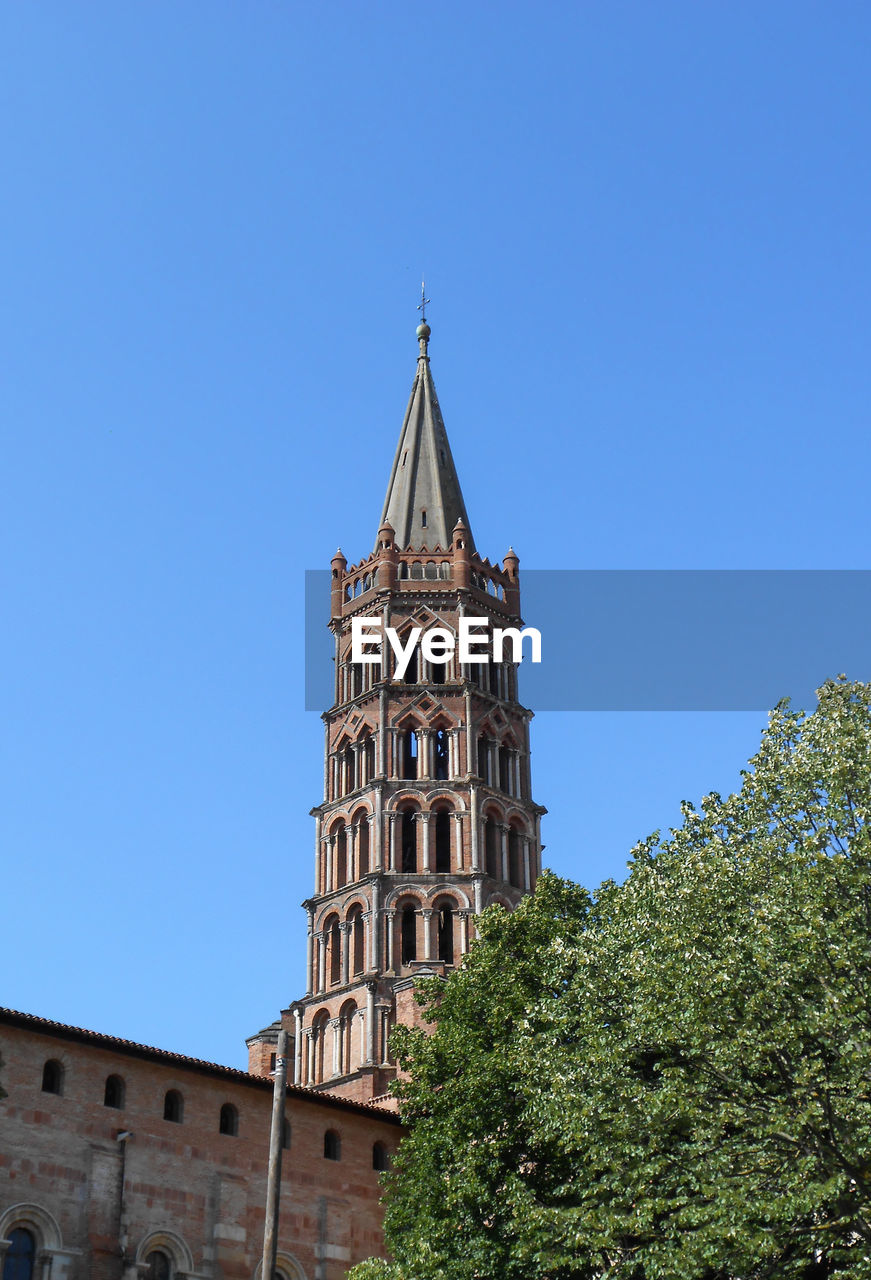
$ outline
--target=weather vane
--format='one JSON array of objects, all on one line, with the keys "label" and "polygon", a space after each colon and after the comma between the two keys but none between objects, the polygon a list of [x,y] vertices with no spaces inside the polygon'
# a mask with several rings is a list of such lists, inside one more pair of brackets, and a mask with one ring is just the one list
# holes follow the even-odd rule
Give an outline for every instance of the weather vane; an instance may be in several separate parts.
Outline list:
[{"label": "weather vane", "polygon": [[422,321],[426,322],[425,307],[430,303],[430,299],[426,298],[425,293],[425,281],[422,280],[421,289],[421,302],[417,308],[422,314]]}]

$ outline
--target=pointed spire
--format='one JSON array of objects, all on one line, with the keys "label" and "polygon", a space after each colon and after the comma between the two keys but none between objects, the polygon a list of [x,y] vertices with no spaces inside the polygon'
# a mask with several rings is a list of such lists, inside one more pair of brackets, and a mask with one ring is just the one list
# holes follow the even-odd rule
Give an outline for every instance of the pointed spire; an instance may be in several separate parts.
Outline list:
[{"label": "pointed spire", "polygon": [[[402,550],[451,546],[453,531],[458,521],[462,521],[467,530],[467,544],[470,550],[475,549],[458,477],[452,456],[429,365],[428,346],[431,329],[425,318],[416,330],[420,348],[416,373],[398,443],[380,524],[388,521],[395,532],[395,545]],[[421,311],[428,300],[422,291]]]}]

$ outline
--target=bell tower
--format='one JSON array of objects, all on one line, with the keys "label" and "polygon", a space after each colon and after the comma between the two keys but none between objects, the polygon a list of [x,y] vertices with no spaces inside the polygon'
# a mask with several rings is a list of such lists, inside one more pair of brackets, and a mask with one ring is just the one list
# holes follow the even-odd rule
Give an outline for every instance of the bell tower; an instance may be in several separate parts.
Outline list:
[{"label": "bell tower", "polygon": [[388,1049],[391,1026],[420,1020],[413,989],[420,975],[445,974],[460,964],[474,936],[474,916],[494,902],[510,909],[535,886],[541,859],[540,808],[530,797],[529,712],[517,701],[517,671],[511,644],[506,642],[502,661],[462,663],[458,646],[445,663],[427,659],[418,645],[403,672],[385,638],[383,664],[352,662],[352,625],[355,618],[377,619],[407,646],[415,629],[443,628],[456,641],[465,618],[487,652],[493,628],[521,628],[518,558],[510,549],[500,565],[477,554],[430,369],[428,347],[431,331],[425,319],[418,329],[419,355],[374,548],[366,558],[350,566],[339,550],[331,562],[330,628],[335,642],[334,705],[325,714],[324,797],[312,812],[317,826],[314,895],[303,904],[308,914],[307,991],[276,1023],[248,1041],[251,1071],[266,1074],[280,1025],[293,1036],[293,1082],[366,1102],[383,1095],[397,1071]]}]

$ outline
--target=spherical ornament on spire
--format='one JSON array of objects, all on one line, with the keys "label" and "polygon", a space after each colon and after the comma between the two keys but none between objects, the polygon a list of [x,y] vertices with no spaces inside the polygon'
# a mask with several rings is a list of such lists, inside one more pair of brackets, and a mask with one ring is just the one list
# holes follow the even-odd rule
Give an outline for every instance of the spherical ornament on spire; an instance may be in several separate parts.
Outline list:
[{"label": "spherical ornament on spire", "polygon": [[425,320],[416,328],[416,334],[419,339],[426,341],[431,337],[431,328]]}]

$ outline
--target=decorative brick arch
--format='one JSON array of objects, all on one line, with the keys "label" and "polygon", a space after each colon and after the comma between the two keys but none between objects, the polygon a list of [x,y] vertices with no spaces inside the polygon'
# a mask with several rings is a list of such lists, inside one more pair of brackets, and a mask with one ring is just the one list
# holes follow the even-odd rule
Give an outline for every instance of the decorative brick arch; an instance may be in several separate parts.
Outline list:
[{"label": "decorative brick arch", "polygon": [[38,1204],[30,1202],[21,1202],[10,1207],[0,1217],[0,1240],[6,1240],[11,1231],[20,1228],[31,1231],[36,1238],[37,1250],[59,1250],[63,1248],[61,1233],[57,1222],[51,1213]]},{"label": "decorative brick arch", "polygon": [[463,797],[458,792],[443,788],[429,790],[422,799],[423,812],[432,812],[437,804],[446,803],[453,812],[460,813],[468,812],[468,807]]},{"label": "decorative brick arch", "polygon": [[193,1255],[184,1240],[176,1233],[164,1230],[160,1230],[148,1234],[141,1242],[136,1252],[136,1264],[143,1264],[150,1253],[155,1250],[160,1250],[169,1255],[174,1270],[186,1273],[194,1271]]},{"label": "decorative brick arch", "polygon": [[396,812],[405,805],[411,803],[417,809],[421,809],[422,805],[422,798],[420,790],[412,787],[407,787],[390,797],[385,805],[385,812]]},{"label": "decorative brick arch", "polygon": [[[288,1253],[279,1251],[276,1256],[276,1271],[288,1280],[307,1280],[304,1270],[298,1260]],[[253,1275],[253,1280],[261,1280],[262,1274],[262,1260],[258,1265]]]},{"label": "decorative brick arch", "polygon": [[466,892],[457,884],[449,883],[434,886],[429,889],[425,900],[428,906],[435,906],[438,899],[450,897],[459,911],[473,911],[473,905]]},{"label": "decorative brick arch", "polygon": [[384,904],[385,909],[396,909],[402,898],[414,900],[418,909],[422,908],[427,899],[424,889],[419,885],[412,882],[394,887],[385,899]]},{"label": "decorative brick arch", "polygon": [[517,904],[506,895],[498,891],[493,891],[488,897],[485,906],[500,905],[504,907],[506,911],[513,911],[514,907]]}]

